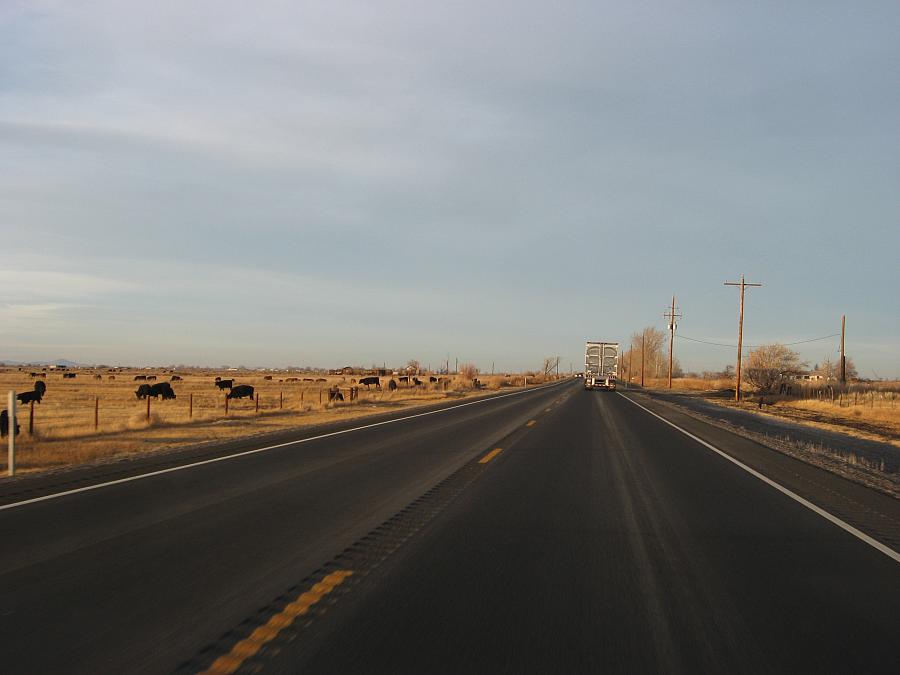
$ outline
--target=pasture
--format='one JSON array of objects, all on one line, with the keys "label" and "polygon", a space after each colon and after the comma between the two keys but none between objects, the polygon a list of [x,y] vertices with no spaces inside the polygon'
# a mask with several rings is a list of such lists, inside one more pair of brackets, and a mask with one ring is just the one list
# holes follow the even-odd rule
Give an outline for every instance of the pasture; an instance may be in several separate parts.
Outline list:
[{"label": "pasture", "polygon": [[[358,386],[353,376],[300,373],[226,372],[205,369],[153,370],[125,370],[114,372],[84,369],[73,371],[76,377],[64,377],[65,373],[46,370],[46,392],[41,402],[16,406],[21,432],[17,439],[17,472],[26,472],[261,433],[357,417],[478,394],[499,388],[522,386],[522,376],[480,376],[482,387],[475,388],[470,380],[452,376],[444,382],[429,382],[429,375],[420,375],[421,387],[402,383],[394,391],[387,388],[392,376],[381,376],[382,388]],[[32,390],[36,380],[28,374],[35,368],[0,368],[0,391],[4,409],[8,390],[19,393]],[[226,413],[227,389],[216,388],[214,378],[218,376],[254,388],[254,397],[229,400]],[[169,382],[177,397],[168,401],[161,398],[138,399],[135,393],[140,385]],[[329,401],[330,390],[339,390],[345,400]],[[0,453],[0,470],[6,471],[6,452]],[[358,387],[358,397],[350,401],[350,387]],[[156,380],[134,380],[141,376],[155,376]],[[181,379],[172,381],[173,374]]]}]

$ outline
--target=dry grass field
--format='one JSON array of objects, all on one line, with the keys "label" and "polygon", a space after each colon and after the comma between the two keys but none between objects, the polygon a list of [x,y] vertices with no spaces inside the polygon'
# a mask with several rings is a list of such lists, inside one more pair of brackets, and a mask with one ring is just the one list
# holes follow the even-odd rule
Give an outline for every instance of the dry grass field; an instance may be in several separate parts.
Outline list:
[{"label": "dry grass field", "polygon": [[[173,400],[150,399],[149,420],[146,400],[137,400],[135,375],[156,375],[156,382],[169,381],[173,373],[160,370],[130,370],[117,372],[77,370],[75,379],[64,379],[62,373],[47,370],[45,395],[41,403],[16,406],[21,433],[17,439],[17,471],[26,472],[139,453],[329,422],[480,394],[492,390],[522,386],[522,376],[480,376],[483,388],[473,388],[471,381],[452,377],[445,383],[428,383],[428,376],[418,376],[427,383],[419,388],[402,385],[392,393],[387,386],[390,376],[381,378],[383,389],[359,387],[359,399],[349,401],[352,376],[311,375],[307,373],[276,373],[269,381],[262,372],[220,372],[209,370],[177,370],[180,381],[170,382],[177,398]],[[5,409],[8,390],[20,392],[32,390],[35,382],[28,369],[0,368],[1,407]],[[225,409],[225,393],[214,386],[216,376],[253,386],[259,399],[230,400],[227,415]],[[338,386],[346,400],[329,402],[328,391]],[[6,452],[0,453],[0,470],[6,472]],[[29,433],[29,416],[33,407],[33,432]],[[299,381],[283,381],[290,377]]]}]

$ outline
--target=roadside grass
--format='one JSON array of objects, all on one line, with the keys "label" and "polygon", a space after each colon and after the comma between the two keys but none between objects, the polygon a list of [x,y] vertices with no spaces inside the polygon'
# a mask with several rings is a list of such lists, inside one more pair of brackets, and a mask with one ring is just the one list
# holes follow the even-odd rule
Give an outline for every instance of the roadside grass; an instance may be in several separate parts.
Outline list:
[{"label": "roadside grass", "polygon": [[[151,399],[149,421],[146,401],[138,400],[134,393],[140,383],[133,380],[135,375],[157,374],[157,383],[170,380],[172,372],[133,370],[113,373],[79,370],[74,380],[48,370],[46,395],[40,404],[34,404],[34,434],[29,434],[29,406],[16,406],[21,432],[17,439],[17,470],[27,472],[111,458],[336,421],[414,407],[523,385],[522,376],[479,376],[480,388],[464,378],[452,377],[445,383],[430,383],[427,376],[418,376],[425,384],[419,387],[402,385],[392,392],[387,388],[390,376],[382,377],[382,389],[359,387],[359,399],[349,402],[352,376],[338,376],[280,373],[267,381],[260,372],[228,372],[177,370],[182,381],[170,382],[178,398],[168,401]],[[259,397],[259,410],[255,399],[230,400],[227,416],[225,412],[225,392],[215,388],[214,378],[217,374],[238,384],[251,384]],[[33,390],[34,381],[26,370],[0,369],[0,392],[4,409],[6,392],[13,388],[17,393]],[[328,390],[337,386],[346,400],[329,402]],[[0,471],[6,471],[6,452],[0,453]],[[297,382],[278,381],[300,376]],[[540,383],[529,376],[529,385]],[[95,430],[95,405],[98,423]]]}]

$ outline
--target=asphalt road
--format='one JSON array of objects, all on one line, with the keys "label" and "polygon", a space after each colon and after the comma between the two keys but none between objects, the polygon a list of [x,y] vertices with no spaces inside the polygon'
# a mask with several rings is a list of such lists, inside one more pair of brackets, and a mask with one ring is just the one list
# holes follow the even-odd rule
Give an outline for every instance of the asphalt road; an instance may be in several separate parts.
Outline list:
[{"label": "asphalt road", "polygon": [[[577,384],[557,386],[0,511],[0,628],[4,672],[192,672],[211,666],[249,672],[359,673],[732,672],[897,672],[900,661],[900,565],[896,560],[616,393],[582,391]],[[700,422],[681,419],[643,396],[634,399],[892,549],[900,532],[898,502]]]}]

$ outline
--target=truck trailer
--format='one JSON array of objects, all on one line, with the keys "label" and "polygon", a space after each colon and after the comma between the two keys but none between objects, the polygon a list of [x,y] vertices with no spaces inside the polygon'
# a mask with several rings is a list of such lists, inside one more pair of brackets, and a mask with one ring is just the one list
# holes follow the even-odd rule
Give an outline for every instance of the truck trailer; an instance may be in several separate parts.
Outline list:
[{"label": "truck trailer", "polygon": [[608,390],[615,390],[617,382],[619,354],[619,344],[612,342],[603,342],[587,341],[585,351],[585,361],[584,384],[585,390],[601,389]]}]

